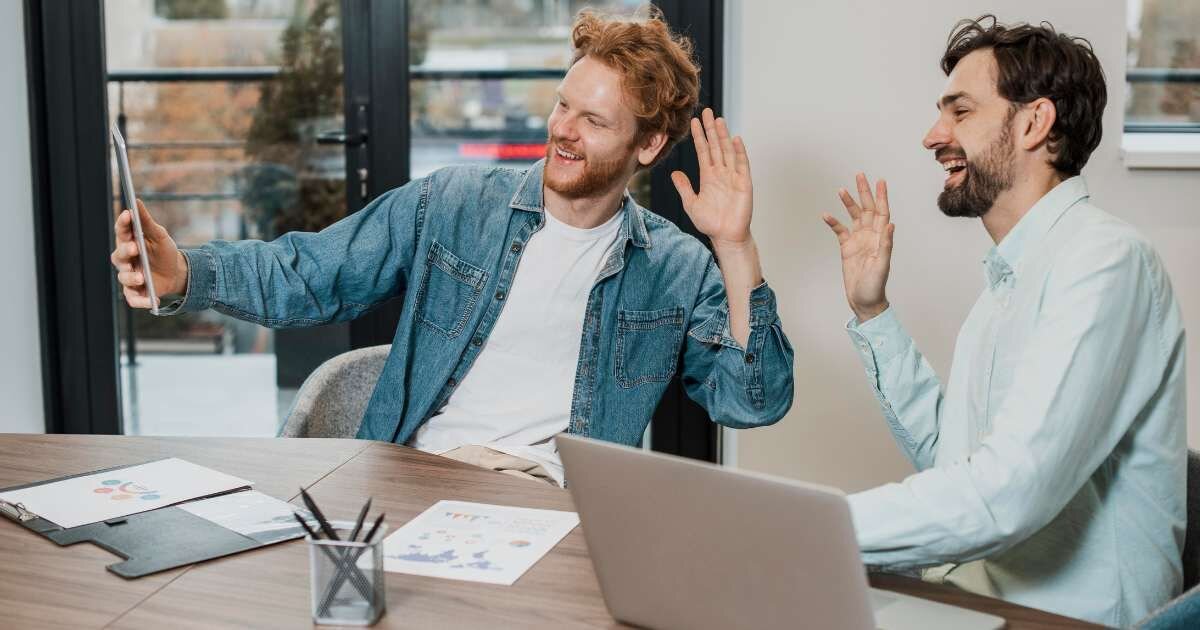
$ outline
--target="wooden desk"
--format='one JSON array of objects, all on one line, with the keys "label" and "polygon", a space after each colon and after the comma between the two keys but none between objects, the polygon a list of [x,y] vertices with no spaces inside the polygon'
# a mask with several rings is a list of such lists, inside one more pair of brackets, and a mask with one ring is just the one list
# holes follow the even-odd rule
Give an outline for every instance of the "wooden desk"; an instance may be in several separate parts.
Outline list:
[{"label": "wooden desk", "polygon": [[[298,503],[298,487],[307,487],[328,515],[352,519],[365,496],[374,496],[373,510],[384,510],[393,530],[442,498],[562,510],[575,509],[566,491],[488,471],[395,445],[353,440],[237,438],[175,438],[41,435],[31,436],[0,435],[0,487],[172,455],[256,482],[256,489]],[[98,627],[126,628],[301,627],[309,625],[308,556],[302,541],[293,541],[134,580],[125,580],[103,568],[118,558],[88,543],[63,548],[0,517],[0,625],[13,628]],[[387,573],[388,611],[376,628],[613,627],[619,625],[607,614],[581,530],[577,529],[511,587]],[[1004,616],[1012,629],[1093,627],[1075,620],[897,576],[871,576],[875,586]]]}]

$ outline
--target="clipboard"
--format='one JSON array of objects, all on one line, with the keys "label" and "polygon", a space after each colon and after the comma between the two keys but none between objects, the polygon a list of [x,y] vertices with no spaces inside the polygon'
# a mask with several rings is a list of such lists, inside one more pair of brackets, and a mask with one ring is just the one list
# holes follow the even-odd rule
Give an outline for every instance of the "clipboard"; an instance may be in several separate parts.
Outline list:
[{"label": "clipboard", "polygon": [[[302,529],[293,519],[294,530],[281,529],[268,536],[252,536],[240,533],[188,511],[182,507],[243,492],[254,492],[248,486],[130,515],[65,529],[17,504],[0,501],[0,513],[21,526],[62,546],[89,542],[124,559],[108,566],[107,570],[122,577],[130,579],[233,554],[305,536]],[[0,489],[0,492],[18,490],[94,474],[117,471],[159,459],[133,464],[99,469]],[[311,517],[306,510],[295,506],[294,511],[300,513],[308,521]]]}]

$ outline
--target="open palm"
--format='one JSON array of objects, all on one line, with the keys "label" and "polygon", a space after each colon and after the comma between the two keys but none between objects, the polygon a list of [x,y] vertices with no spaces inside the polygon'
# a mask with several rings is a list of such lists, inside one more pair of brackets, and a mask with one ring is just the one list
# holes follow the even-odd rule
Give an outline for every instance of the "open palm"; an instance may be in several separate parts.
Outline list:
[{"label": "open palm", "polygon": [[836,235],[840,246],[846,296],[850,306],[860,321],[865,321],[883,312],[888,306],[885,289],[889,274],[895,225],[890,220],[886,181],[880,179],[876,184],[876,192],[873,197],[867,177],[860,172],[856,178],[860,202],[856,203],[854,199],[845,189],[839,190],[839,196],[852,220],[850,227],[844,226],[830,214],[824,214],[823,219]]},{"label": "open palm", "polygon": [[689,178],[680,171],[673,172],[671,176],[683,203],[684,208],[698,230],[717,243],[745,243],[749,238],[753,204],[752,185],[748,156],[741,137],[731,137],[724,119],[714,117],[712,110],[707,108],[702,112],[703,126],[700,120],[692,118],[691,131],[699,164],[700,189],[698,194],[694,192]]}]

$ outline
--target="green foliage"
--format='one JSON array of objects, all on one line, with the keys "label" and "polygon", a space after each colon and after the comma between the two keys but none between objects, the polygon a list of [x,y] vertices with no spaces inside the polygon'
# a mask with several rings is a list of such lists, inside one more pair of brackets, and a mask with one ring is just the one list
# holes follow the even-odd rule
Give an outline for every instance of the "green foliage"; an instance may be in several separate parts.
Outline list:
[{"label": "green foliage", "polygon": [[345,215],[345,181],[322,174],[317,166],[323,157],[327,160],[342,147],[319,147],[315,142],[316,133],[338,128],[343,107],[342,68],[338,6],[337,0],[317,0],[306,17],[298,16],[283,32],[280,73],[276,79],[264,83],[247,139],[246,153],[254,163],[242,171],[240,186],[242,199],[252,220],[256,221],[268,237],[294,230],[316,231]]},{"label": "green foliage", "polygon": [[224,19],[228,17],[228,8],[225,0],[155,0],[155,14],[167,19]]}]

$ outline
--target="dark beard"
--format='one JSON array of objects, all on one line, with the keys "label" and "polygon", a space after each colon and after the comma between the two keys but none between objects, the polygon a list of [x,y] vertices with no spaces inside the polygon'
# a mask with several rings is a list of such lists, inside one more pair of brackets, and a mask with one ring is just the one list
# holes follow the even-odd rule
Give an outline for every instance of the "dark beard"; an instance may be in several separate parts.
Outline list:
[{"label": "dark beard", "polygon": [[[549,177],[549,172],[545,170],[544,184],[553,191],[567,198],[579,199],[596,196],[605,192],[611,188],[616,180],[622,176],[629,158],[629,154],[607,161],[595,161],[591,159],[586,159],[583,171],[580,175],[572,180],[562,181]],[[554,159],[555,143],[551,138],[547,143],[546,156],[547,164]],[[635,149],[631,144],[630,151]]]},{"label": "dark beard", "polygon": [[965,181],[957,186],[943,190],[937,200],[938,207],[946,216],[976,218],[984,216],[990,209],[999,195],[1010,188],[1014,183],[1013,162],[1015,156],[1011,141],[1011,126],[1012,114],[1003,125],[999,138],[991,144],[979,158],[968,161]]}]

